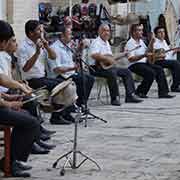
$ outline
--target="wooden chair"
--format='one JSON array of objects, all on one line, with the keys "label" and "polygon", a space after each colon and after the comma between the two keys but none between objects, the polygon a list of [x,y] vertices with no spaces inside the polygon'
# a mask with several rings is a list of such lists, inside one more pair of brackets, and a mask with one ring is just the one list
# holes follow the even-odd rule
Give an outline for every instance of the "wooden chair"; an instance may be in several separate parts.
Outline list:
[{"label": "wooden chair", "polygon": [[97,77],[95,77],[96,82],[97,86],[97,100],[100,100],[101,102],[101,95],[103,86],[105,89],[106,102],[108,105],[109,101],[109,97],[108,88],[107,82],[105,78]]},{"label": "wooden chair", "polygon": [[3,146],[4,148],[4,155],[5,159],[4,166],[4,176],[6,177],[10,177],[11,175],[11,167],[10,152],[11,136],[11,127],[7,126],[0,125],[0,132],[3,132],[3,137],[0,138],[0,146]]}]

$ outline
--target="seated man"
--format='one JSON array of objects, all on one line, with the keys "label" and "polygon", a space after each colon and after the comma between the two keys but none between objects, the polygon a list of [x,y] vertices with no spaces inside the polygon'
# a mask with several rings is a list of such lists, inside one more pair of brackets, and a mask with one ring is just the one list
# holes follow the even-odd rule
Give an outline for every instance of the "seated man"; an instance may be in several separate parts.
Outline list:
[{"label": "seated man", "polygon": [[111,98],[111,104],[114,105],[120,105],[119,98],[118,99],[119,94],[117,80],[117,76],[121,77],[123,80],[124,85],[126,90],[126,93],[125,102],[130,103],[128,102],[134,103],[138,103],[143,101],[134,96],[135,91],[135,87],[133,79],[131,73],[128,69],[122,68],[113,67],[106,69],[103,68],[101,64],[111,64],[115,63],[113,57],[112,53],[111,48],[108,41],[110,37],[110,29],[108,25],[106,24],[101,24],[99,28],[99,36],[94,40],[90,46],[89,54],[92,59],[93,64],[92,68],[95,70],[93,72],[90,68],[90,73],[95,76],[106,78],[107,80]]},{"label": "seated man", "polygon": [[[162,53],[160,59],[161,60],[156,60],[155,63],[156,64],[164,68],[166,68],[170,69],[173,78],[173,82],[171,86],[171,91],[174,92],[180,92],[180,86],[179,88],[180,82],[180,65],[179,61],[175,60],[173,60],[173,55],[179,51],[180,51],[180,49],[176,48],[178,49],[171,49],[173,50],[166,53]],[[159,26],[157,26],[154,30],[155,38],[156,36],[155,41],[153,47],[154,50],[156,51],[160,49],[163,49],[165,51],[171,50],[167,43],[165,39],[165,31],[163,27]]]},{"label": "seated man", "polygon": [[164,72],[162,67],[158,65],[149,63],[147,60],[147,58],[150,54],[147,53],[147,48],[145,44],[141,38],[143,33],[143,28],[141,24],[133,24],[131,28],[131,37],[128,41],[126,45],[126,50],[130,50],[140,45],[141,47],[129,53],[128,57],[129,63],[130,61],[129,69],[143,78],[141,84],[137,87],[136,92],[137,95],[142,98],[147,98],[147,94],[155,78],[156,82],[157,80],[158,88],[158,97],[161,98],[170,98],[175,97],[168,94],[169,91],[168,86]]},{"label": "seated man", "polygon": [[48,61],[50,72],[52,78],[62,78],[62,77],[66,79],[71,78],[75,83],[77,87],[77,92],[78,98],[76,104],[80,107],[84,107],[85,103],[87,103],[87,101],[94,83],[94,77],[85,73],[83,73],[83,78],[81,73],[77,71],[79,70],[79,65],[77,62],[73,62],[73,53],[70,47],[72,34],[71,28],[63,27],[61,29],[62,33],[59,37],[59,38],[56,42],[52,44],[51,48],[56,52],[56,56],[57,56],[55,61],[51,60]]},{"label": "seated man", "polygon": [[[64,80],[62,79],[56,79],[48,78],[46,77],[45,66],[47,58],[47,56],[53,60],[54,60],[56,59],[56,55],[54,51],[49,47],[48,43],[42,36],[43,33],[42,26],[37,20],[29,20],[25,25],[25,29],[26,37],[22,43],[19,47],[17,51],[18,64],[19,64],[22,71],[22,74],[23,78],[27,80],[30,86],[34,89],[36,89],[45,86],[50,91],[56,86]],[[71,124],[70,120],[74,121],[73,116],[72,118],[68,112],[67,114],[65,109],[63,113],[53,112],[49,122],[52,124]]]},{"label": "seated man", "polygon": [[[39,121],[28,113],[21,109],[23,103],[20,96],[13,96],[4,94],[0,94],[0,116],[1,116],[0,120],[0,124],[3,125],[12,126],[13,128],[11,138],[11,170],[12,176],[17,177],[30,177],[30,173],[23,171],[32,168],[28,166],[24,166],[21,162],[22,160],[23,162],[27,161],[29,155],[34,141],[39,138],[40,132],[40,126]],[[3,21],[0,21],[0,58],[4,57],[4,51],[7,45],[9,40],[14,34],[12,27],[7,23]],[[3,74],[0,74],[0,85],[9,88],[16,88],[21,90],[26,93],[30,93],[30,91],[24,86],[16,81],[9,79],[9,77]],[[4,160],[1,160],[0,164],[2,164]]]},{"label": "seated man", "polygon": [[[0,59],[0,73],[2,73],[6,75],[11,79],[12,79],[12,76],[11,71],[12,73],[11,63],[12,59],[10,55],[11,55],[16,51],[17,47],[16,39],[15,36],[13,36],[9,39],[8,44],[4,52],[4,56],[1,56]],[[54,146],[46,144],[46,143],[41,140],[49,139],[50,137],[51,131],[46,130],[41,124],[41,133],[40,138],[42,139],[37,141],[33,144],[32,153],[37,154],[45,154],[49,152],[49,149],[52,149]],[[39,117],[37,110],[38,103],[34,100],[24,104],[22,108],[27,110],[30,114],[36,117],[37,119],[42,121]],[[11,89],[5,88],[1,86],[0,87],[0,92],[11,93]],[[31,98],[30,96],[22,96],[23,100],[27,100]],[[25,86],[31,90],[31,88],[27,85],[24,84]]]}]

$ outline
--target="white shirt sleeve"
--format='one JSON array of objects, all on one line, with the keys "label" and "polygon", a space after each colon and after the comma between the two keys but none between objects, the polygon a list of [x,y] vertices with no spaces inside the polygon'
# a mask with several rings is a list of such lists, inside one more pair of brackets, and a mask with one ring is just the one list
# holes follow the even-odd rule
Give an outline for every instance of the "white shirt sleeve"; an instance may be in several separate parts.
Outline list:
[{"label": "white shirt sleeve", "polygon": [[[128,41],[125,47],[125,50],[128,51],[129,51],[134,48],[135,48],[134,44],[129,42]],[[132,57],[136,55],[135,52],[136,51],[132,51],[128,53],[128,58]]]},{"label": "white shirt sleeve", "polygon": [[17,51],[16,55],[17,55],[18,60],[18,64],[19,64],[22,69],[26,63],[30,57],[29,58],[28,52],[25,47],[20,47]]},{"label": "white shirt sleeve", "polygon": [[89,51],[89,56],[91,56],[93,54],[100,53],[99,44],[97,41],[93,41],[90,46]]}]

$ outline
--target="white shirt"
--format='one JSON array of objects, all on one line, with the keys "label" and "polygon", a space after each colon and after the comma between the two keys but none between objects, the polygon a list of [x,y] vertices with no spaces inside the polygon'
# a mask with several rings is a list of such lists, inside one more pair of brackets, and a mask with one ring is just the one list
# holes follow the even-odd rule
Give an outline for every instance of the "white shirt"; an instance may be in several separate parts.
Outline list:
[{"label": "white shirt", "polygon": [[22,72],[22,75],[23,79],[27,79],[28,80],[34,78],[40,78],[45,76],[45,62],[47,59],[47,52],[44,50],[42,48],[39,56],[35,63],[29,71],[25,72],[22,70],[27,61],[35,54],[36,50],[36,44],[27,37],[26,37],[19,47],[16,54],[18,59],[18,63]]},{"label": "white shirt", "polygon": [[108,41],[105,41],[100,38],[100,36],[97,37],[97,38],[93,40],[89,48],[89,63],[90,65],[94,65],[95,64],[95,60],[90,56],[93,54],[99,53],[99,54],[103,55],[107,54],[112,55],[112,51],[110,45]]},{"label": "white shirt", "polygon": [[[125,49],[129,51],[133,49],[138,46],[142,46],[141,47],[133,51],[129,52],[128,57],[129,58],[131,57],[145,54],[145,53],[147,49],[147,48],[144,42],[142,42],[144,41],[140,39],[138,42],[136,41],[131,37],[126,44]],[[143,58],[138,61],[132,62],[131,62],[129,66],[136,63],[146,63],[147,59],[146,57]]]},{"label": "white shirt", "polygon": [[[8,76],[10,78],[12,78],[11,69],[11,59],[12,61],[11,55],[10,57],[8,53],[4,51],[0,51],[0,74],[4,74]],[[8,90],[9,89],[2,86],[0,86],[0,90],[1,94],[3,92],[7,92]]]},{"label": "white shirt", "polygon": [[[58,40],[52,44],[51,47],[55,52],[56,54],[56,59],[54,60],[48,59],[48,62],[49,72],[48,72],[50,77],[53,78],[57,77],[60,74],[56,74],[53,70],[58,67],[74,67],[75,63],[74,65],[73,59],[73,55],[70,49],[67,48],[71,45],[67,45],[69,46],[67,47],[63,44],[62,43],[60,40]],[[75,73],[75,71],[71,71],[61,74],[63,76],[67,78],[68,77]]]},{"label": "white shirt", "polygon": [[[170,49],[166,41],[167,40],[161,40],[157,38],[155,38],[155,42],[153,46],[154,49],[161,49],[161,48],[165,50],[165,51]],[[175,56],[173,55],[173,51],[169,51],[171,52],[167,52],[166,55],[165,59],[172,60],[170,59],[175,59]]]}]

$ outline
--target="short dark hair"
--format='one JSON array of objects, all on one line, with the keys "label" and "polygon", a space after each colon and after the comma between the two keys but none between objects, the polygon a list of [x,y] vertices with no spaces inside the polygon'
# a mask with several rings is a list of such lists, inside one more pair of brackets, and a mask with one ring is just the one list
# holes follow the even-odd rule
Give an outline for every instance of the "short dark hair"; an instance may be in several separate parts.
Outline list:
[{"label": "short dark hair", "polygon": [[4,41],[8,41],[11,37],[15,36],[13,29],[10,24],[2,20],[0,20],[0,42]]},{"label": "short dark hair", "polygon": [[161,29],[166,29],[162,26],[158,26],[154,28],[154,34],[157,35],[158,30]]},{"label": "short dark hair", "polygon": [[27,36],[28,36],[30,32],[34,32],[36,28],[40,25],[40,22],[37,20],[30,20],[26,22],[25,27],[25,32]]},{"label": "short dark hair", "polygon": [[130,35],[131,35],[135,32],[137,27],[141,26],[141,24],[132,24],[130,28]]}]

